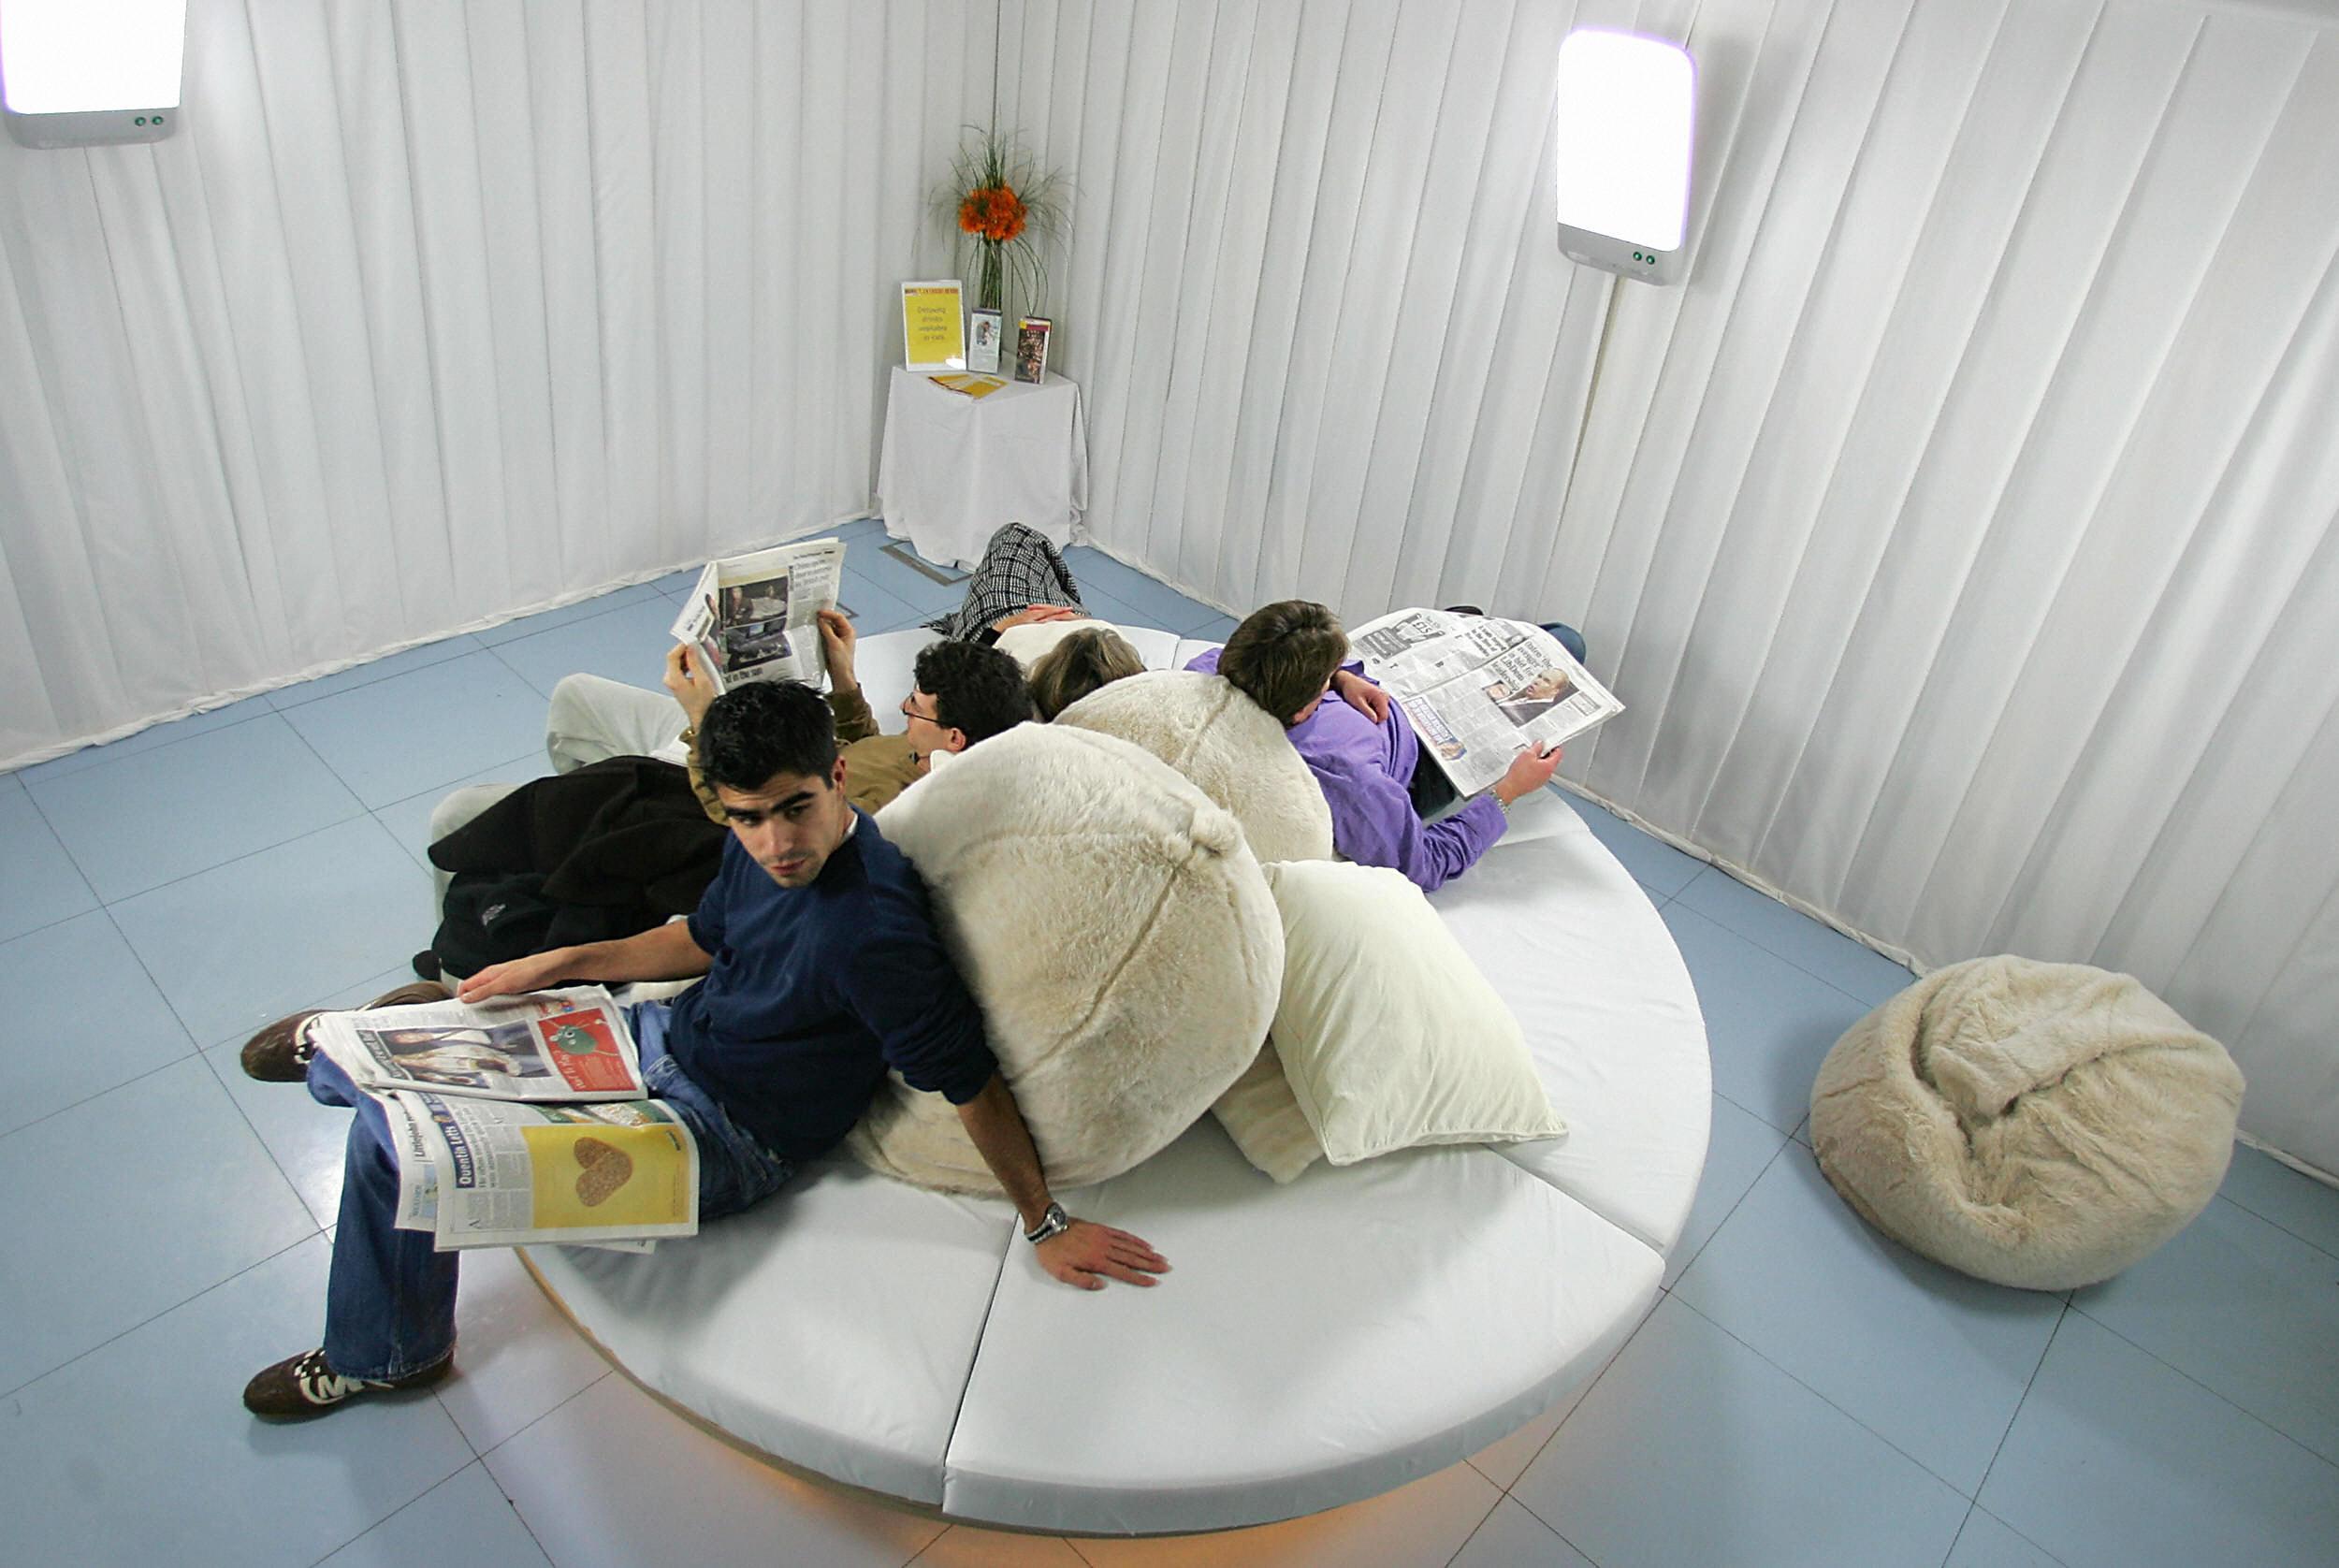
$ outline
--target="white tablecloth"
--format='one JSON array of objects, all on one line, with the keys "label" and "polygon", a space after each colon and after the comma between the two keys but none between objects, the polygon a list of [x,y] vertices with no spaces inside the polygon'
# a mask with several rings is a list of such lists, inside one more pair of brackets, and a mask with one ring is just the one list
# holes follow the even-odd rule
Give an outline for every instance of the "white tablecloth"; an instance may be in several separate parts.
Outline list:
[{"label": "white tablecloth", "polygon": [[878,483],[879,509],[890,536],[908,540],[927,560],[973,568],[990,534],[1007,522],[1022,522],[1061,547],[1070,544],[1086,502],[1087,469],[1084,417],[1077,385],[1052,372],[1037,386],[1013,382],[982,399],[971,399],[936,385],[924,375],[895,366],[892,376]]}]

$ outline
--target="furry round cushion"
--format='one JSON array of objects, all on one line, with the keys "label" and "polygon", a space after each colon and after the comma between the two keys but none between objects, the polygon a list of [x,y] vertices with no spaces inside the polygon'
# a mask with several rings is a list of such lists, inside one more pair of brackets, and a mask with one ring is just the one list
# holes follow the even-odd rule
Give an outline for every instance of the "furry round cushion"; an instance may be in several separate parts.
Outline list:
[{"label": "furry round cushion", "polygon": [[1917,1252],[1987,1281],[2050,1291],[2099,1282],[2141,1260],[2196,1216],[2216,1194],[2230,1163],[2244,1081],[2228,1053],[2130,976],[2000,954],[1938,969],[1882,1004],[1844,1035],[1823,1064],[1812,1091],[1810,1131],[1820,1166],[1839,1194],[1872,1225]]},{"label": "furry round cushion", "polygon": [[1089,694],[1059,714],[1054,723],[1120,737],[1141,747],[1180,773],[1238,820],[1255,857],[1261,862],[1331,859],[1331,819],[1321,790],[1279,722],[1219,675],[1191,671],[1157,671],[1126,677]]},{"label": "furry round cushion", "polygon": [[[896,798],[877,820],[928,883],[945,941],[984,1013],[991,1040],[1053,1188],[1097,1183],[1128,1169],[1182,1134],[1253,1061],[1276,1010],[1284,962],[1282,925],[1263,876],[1233,818],[1155,757],[1113,736],[1027,723],[974,747]],[[850,1150],[871,1167],[918,1184],[958,1191],[999,1191],[951,1104],[890,1079],[850,1140]]]}]

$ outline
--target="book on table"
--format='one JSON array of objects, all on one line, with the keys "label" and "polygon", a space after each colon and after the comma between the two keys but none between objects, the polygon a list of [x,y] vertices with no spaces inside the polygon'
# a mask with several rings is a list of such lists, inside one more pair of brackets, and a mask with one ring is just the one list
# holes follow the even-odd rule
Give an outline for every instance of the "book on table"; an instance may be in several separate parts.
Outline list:
[{"label": "book on table", "polygon": [[836,607],[846,545],[832,538],[792,543],[708,562],[671,631],[676,639],[697,651],[700,664],[719,692],[755,680],[789,679],[821,688],[827,679],[816,613]]},{"label": "book on table", "polygon": [[623,1010],[602,987],[571,987],[471,1004],[450,1001],[319,1015],[309,1026],[312,1042],[361,1089],[383,1103],[400,1171],[397,1227],[430,1234],[438,1250],[553,1242],[646,1251],[660,1237],[694,1235],[698,1222],[698,1149],[688,1126],[666,1103],[647,1096],[636,1046]]},{"label": "book on table", "polygon": [[1025,317],[1021,319],[1016,345],[1013,376],[1017,382],[1034,385],[1041,384],[1045,377],[1053,323],[1050,318]]}]

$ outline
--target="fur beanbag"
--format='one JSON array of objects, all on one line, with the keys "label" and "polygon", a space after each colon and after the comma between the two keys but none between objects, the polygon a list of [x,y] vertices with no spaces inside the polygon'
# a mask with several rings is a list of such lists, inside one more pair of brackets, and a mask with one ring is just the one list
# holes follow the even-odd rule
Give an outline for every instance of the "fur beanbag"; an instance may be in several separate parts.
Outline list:
[{"label": "fur beanbag", "polygon": [[[1128,1169],[1175,1139],[1254,1061],[1275,1011],[1284,963],[1283,929],[1266,882],[1233,818],[1166,765],[1130,743],[1079,730],[1026,723],[971,748],[899,796],[877,820],[925,878],[945,940],[984,1013],[992,1043],[1054,1189],[1092,1183]],[[892,1079],[881,1088],[848,1146],[874,1169],[923,1186],[995,1194],[998,1188],[949,1102]]]},{"label": "fur beanbag", "polygon": [[1219,675],[1189,671],[1155,671],[1115,681],[1069,705],[1053,722],[1132,741],[1172,767],[1238,820],[1255,857],[1261,862],[1331,859],[1331,818],[1320,789],[1279,722]]},{"label": "fur beanbag", "polygon": [[1844,1035],[1823,1065],[1812,1092],[1810,1132],[1820,1166],[1840,1195],[1872,1225],[1918,1252],[1983,1280],[2052,1291],[2105,1280],[2144,1257],[2196,1216],[2216,1193],[2230,1161],[2244,1082],[2230,1055],[2128,975],[2000,955],[1938,969],[1881,1006]]}]

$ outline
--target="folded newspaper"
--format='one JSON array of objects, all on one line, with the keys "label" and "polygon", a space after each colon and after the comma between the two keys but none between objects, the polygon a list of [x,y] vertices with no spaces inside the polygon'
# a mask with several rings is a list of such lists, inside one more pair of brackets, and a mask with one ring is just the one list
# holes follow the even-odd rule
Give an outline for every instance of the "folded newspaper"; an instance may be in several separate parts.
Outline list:
[{"label": "folded newspaper", "polygon": [[310,1026],[315,1046],[385,1107],[400,1168],[399,1227],[431,1233],[438,1250],[554,1242],[645,1251],[661,1237],[694,1235],[698,1221],[699,1154],[690,1129],[664,1102],[646,1098],[637,1049],[622,1010],[605,989],[594,986],[548,991],[477,1004],[446,1002],[320,1015]]},{"label": "folded newspaper", "polygon": [[819,610],[835,608],[846,544],[833,538],[792,544],[706,563],[696,589],[671,630],[676,640],[696,649],[718,691],[756,680],[785,679],[819,686],[826,676],[816,617]]},{"label": "folded newspaper", "polygon": [[1350,631],[1350,643],[1370,675],[1401,704],[1422,744],[1440,763],[1460,795],[1471,796],[1495,784],[1525,746],[1547,748],[1581,735],[1624,708],[1550,633],[1533,624],[1416,607],[1394,612]]},{"label": "folded newspaper", "polygon": [[650,1100],[570,1105],[523,1104],[399,1090],[384,1097],[400,1169],[397,1227],[433,1234],[436,1250],[554,1242],[646,1252],[657,1238],[694,1235],[698,1227],[699,1154],[690,1130],[664,1102]]}]

